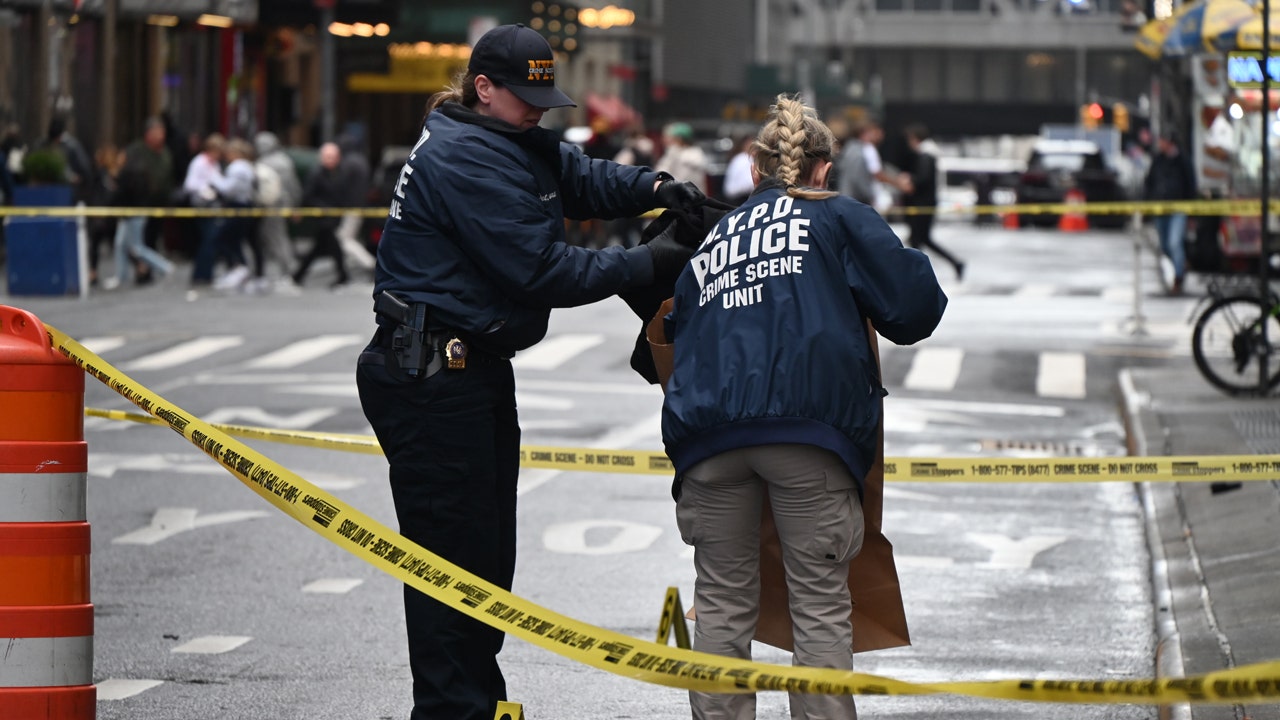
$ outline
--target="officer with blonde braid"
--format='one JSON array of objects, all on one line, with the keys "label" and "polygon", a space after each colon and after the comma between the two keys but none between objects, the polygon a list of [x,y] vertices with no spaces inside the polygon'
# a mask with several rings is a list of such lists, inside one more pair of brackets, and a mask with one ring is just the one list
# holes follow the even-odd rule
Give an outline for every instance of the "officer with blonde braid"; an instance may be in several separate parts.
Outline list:
[{"label": "officer with blonde braid", "polygon": [[[904,245],[874,209],[826,189],[834,140],[831,132],[802,101],[782,95],[754,143],[754,192],[743,205],[725,215],[691,258],[676,283],[673,311],[664,318],[675,353],[662,416],[663,443],[678,472],[677,522],[684,541],[695,548],[695,650],[748,659],[759,611],[759,528],[766,495],[780,536],[792,620],[795,665],[844,669],[852,668],[851,602],[848,587],[849,562],[862,548],[861,485],[875,457],[883,391],[864,321],[895,344],[912,344],[931,335],[948,304],[926,256]],[[741,720],[755,718],[755,695],[690,692],[693,717],[698,720]],[[852,696],[792,694],[791,718],[810,720],[850,720],[857,716]]]}]

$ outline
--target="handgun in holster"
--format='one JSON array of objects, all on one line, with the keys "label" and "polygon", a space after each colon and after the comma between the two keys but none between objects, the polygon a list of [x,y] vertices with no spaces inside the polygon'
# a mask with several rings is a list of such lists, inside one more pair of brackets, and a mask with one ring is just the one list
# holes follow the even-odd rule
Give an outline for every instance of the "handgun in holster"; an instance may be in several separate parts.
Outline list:
[{"label": "handgun in holster", "polygon": [[425,303],[407,303],[392,293],[383,291],[375,297],[375,313],[391,321],[390,342],[386,344],[388,372],[398,379],[416,380],[428,376],[427,370],[435,350],[429,345],[426,335],[426,313],[427,307]]}]

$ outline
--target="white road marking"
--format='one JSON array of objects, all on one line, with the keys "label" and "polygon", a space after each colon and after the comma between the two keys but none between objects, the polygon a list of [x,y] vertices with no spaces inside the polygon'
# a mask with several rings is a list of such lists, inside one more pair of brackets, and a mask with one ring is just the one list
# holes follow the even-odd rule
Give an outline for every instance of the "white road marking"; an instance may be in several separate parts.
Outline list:
[{"label": "white road marking", "polygon": [[516,390],[516,404],[519,409],[542,409],[562,411],[571,410],[574,406],[574,402],[567,398],[529,393]]},{"label": "white road marking", "polygon": [[81,340],[80,344],[95,354],[101,355],[107,353],[124,345],[126,341],[124,337],[120,336],[107,336],[105,337],[92,337]]},{"label": "white road marking", "polygon": [[922,348],[913,356],[911,366],[904,381],[904,388],[915,390],[946,391],[954,390],[957,382],[965,351],[959,348],[937,347],[939,348]]},{"label": "white road marking", "polygon": [[239,424],[297,430],[307,429],[338,413],[338,409],[333,407],[308,409],[292,414],[275,414],[258,407],[244,406],[233,406],[218,408],[202,416],[202,420],[211,424]]},{"label": "white road marking", "polygon": [[115,701],[132,697],[164,683],[160,680],[138,679],[125,679],[109,678],[96,684],[98,701]]},{"label": "white road marking", "polygon": [[364,582],[360,579],[342,578],[326,578],[313,581],[302,587],[302,592],[306,593],[329,594],[346,594]]},{"label": "white road marking", "polygon": [[943,498],[925,493],[916,492],[893,487],[883,487],[883,497],[904,500],[910,500],[928,502],[933,502],[942,500]]},{"label": "white road marking", "polygon": [[1043,397],[1078,398],[1086,398],[1085,377],[1086,362],[1084,353],[1044,352],[1039,354],[1036,382],[1036,393]]},{"label": "white road marking", "polygon": [[298,474],[319,488],[329,491],[339,491],[348,490],[363,485],[366,481],[362,478],[353,478],[318,472],[303,472],[299,471]]},{"label": "white road marking", "polygon": [[264,511],[235,511],[198,516],[198,510],[190,508],[162,508],[157,510],[148,526],[115,538],[112,542],[118,544],[130,544],[151,545],[184,532],[198,528],[264,517],[270,514]]},{"label": "white road marking", "polygon": [[890,396],[885,405],[930,408],[960,412],[1039,417],[1065,417],[1064,407],[1053,405],[1040,405],[1009,403],[996,403],[918,398],[906,398]]},{"label": "white road marking", "polygon": [[1026,284],[1019,287],[1012,295],[1013,297],[1028,298],[1041,298],[1053,296],[1057,290],[1057,286],[1050,284]]},{"label": "white road marking", "polygon": [[950,567],[954,565],[954,559],[949,557],[900,555],[895,555],[895,560],[898,566],[905,568],[928,569],[934,569]]},{"label": "white road marking", "polygon": [[350,372],[336,373],[220,373],[213,372],[201,373],[193,377],[193,382],[199,384],[252,385],[268,384],[272,385],[285,383],[315,385],[347,383],[354,389],[354,370]]},{"label": "white road marking", "polygon": [[659,385],[650,385],[637,377],[635,382],[627,383],[589,383],[585,382],[529,379],[521,379],[517,381],[519,387],[524,389],[545,392],[582,393],[595,395],[604,394],[643,395],[648,396],[661,397],[662,393]]},{"label": "white road marking", "polygon": [[343,348],[359,344],[368,341],[363,336],[348,334],[323,335],[298,341],[249,362],[246,367],[253,369],[281,369],[295,367]]},{"label": "white road marking", "polygon": [[[358,398],[358,389],[355,383],[354,374],[344,382],[321,385],[314,385],[308,384],[289,387],[273,387],[273,391],[287,393],[329,397]],[[281,385],[292,380],[288,379],[281,380],[279,378],[275,384]],[[210,383],[214,385],[223,383]]]},{"label": "white road marking", "polygon": [[231,651],[250,641],[252,637],[238,636],[218,636],[203,636],[171,649],[171,653],[214,654],[219,654]]},{"label": "white road marking", "polygon": [[[552,525],[543,534],[544,547],[554,552],[587,555],[607,555],[646,550],[662,533],[662,529],[656,526],[619,520],[600,520],[579,521]],[[588,545],[587,532],[595,530],[598,536],[602,531],[613,532],[603,544]]]},{"label": "white road marking", "polygon": [[965,538],[992,551],[991,558],[982,566],[1006,568],[1029,569],[1038,554],[1067,540],[1066,536],[1033,536],[1015,540],[1003,535],[983,533],[966,533]]},{"label": "white road marking", "polygon": [[240,336],[211,336],[182,343],[162,351],[141,357],[121,366],[126,370],[153,370],[171,368],[243,344],[244,338]]},{"label": "white road marking", "polygon": [[[158,454],[139,455],[119,453],[88,453],[88,475],[92,477],[113,477],[118,471],[171,471],[176,474],[203,474],[214,475],[221,474],[226,471],[203,455]],[[117,423],[125,426],[129,423]]]},{"label": "white road marking", "polygon": [[564,334],[547,338],[528,350],[521,351],[512,361],[513,368],[524,370],[552,370],[592,348],[603,343],[606,338],[601,334]]}]

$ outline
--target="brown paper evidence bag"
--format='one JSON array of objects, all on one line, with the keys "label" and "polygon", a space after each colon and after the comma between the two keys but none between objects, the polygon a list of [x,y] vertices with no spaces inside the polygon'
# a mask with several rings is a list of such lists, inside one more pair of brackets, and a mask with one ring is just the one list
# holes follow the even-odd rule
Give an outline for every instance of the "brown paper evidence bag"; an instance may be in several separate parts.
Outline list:
[{"label": "brown paper evidence bag", "polygon": [[[877,457],[864,479],[863,502],[865,529],[863,546],[859,554],[851,561],[848,584],[852,600],[853,653],[910,645],[910,639],[892,545],[882,532],[883,482],[883,421],[877,429]],[[762,514],[760,567],[761,583],[760,608],[755,640],[789,651],[794,650],[781,546],[767,498]],[[646,334],[663,389],[673,367],[674,345],[666,340],[663,317],[672,310],[673,301],[668,298],[648,325]],[[876,333],[868,321],[867,328],[873,354],[879,365]],[[689,618],[695,617],[694,609],[690,607]]]}]

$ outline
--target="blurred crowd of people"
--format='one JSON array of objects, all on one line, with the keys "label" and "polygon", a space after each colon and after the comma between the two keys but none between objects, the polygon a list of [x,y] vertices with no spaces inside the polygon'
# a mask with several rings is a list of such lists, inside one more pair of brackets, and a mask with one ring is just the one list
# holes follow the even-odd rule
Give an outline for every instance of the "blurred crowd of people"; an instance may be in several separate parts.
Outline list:
[{"label": "blurred crowd of people", "polygon": [[[105,144],[90,155],[61,117],[53,119],[44,138],[28,147],[16,125],[8,126],[0,136],[0,203],[13,204],[16,187],[48,178],[29,177],[27,157],[49,149],[61,158],[61,182],[72,187],[74,203],[125,208],[269,208],[281,212],[263,217],[176,217],[157,215],[88,218],[90,285],[107,289],[146,284],[173,275],[177,258],[191,261],[190,287],[257,292],[286,291],[303,286],[316,263],[332,265],[332,286],[344,285],[354,273],[372,271],[374,245],[363,231],[367,221],[357,209],[370,205],[371,172],[364,139],[358,126],[315,151],[291,152],[273,132],[259,132],[251,139],[181,131],[166,114],[146,120],[142,136],[123,148]],[[693,183],[707,195],[735,206],[747,200],[753,189],[750,148],[755,133],[741,127],[732,138],[697,137],[692,121],[673,121],[652,132],[637,122],[621,128],[602,117],[595,117],[583,147],[588,155],[666,172],[676,179]],[[897,168],[881,159],[884,129],[870,120],[852,124],[833,123],[839,144],[830,186],[888,215],[898,207],[937,205],[934,165],[937,149],[923,125],[904,129],[906,148]],[[589,247],[638,244],[647,219],[571,223],[569,240]],[[906,215],[909,245],[928,249],[950,263],[959,278],[965,266],[932,239],[932,214]],[[350,208],[339,216],[298,218],[285,211],[295,207]],[[101,257],[111,258],[111,272],[100,272]],[[726,158],[716,149],[732,145]]]},{"label": "blurred crowd of people", "polygon": [[[916,207],[922,210],[905,212],[902,219],[908,227],[907,245],[926,250],[950,264],[957,278],[962,280],[966,263],[937,243],[932,233],[934,218],[932,210],[938,203],[937,170],[938,145],[931,139],[928,128],[918,123],[903,127],[897,167],[882,160],[881,151],[886,136],[880,123],[867,119],[854,123],[833,123],[837,141],[837,155],[829,182],[831,188],[871,206],[883,215],[899,215],[904,208]],[[691,121],[671,121],[653,136],[637,125],[620,131],[603,116],[592,120],[589,138],[582,143],[586,154],[626,164],[649,165],[682,181],[693,182],[708,196],[736,207],[747,200],[755,186],[751,173],[751,146],[756,134],[744,128],[732,137],[697,138]],[[583,223],[570,236],[572,240],[593,248],[611,244],[634,245],[639,239],[645,220],[630,219],[608,223]],[[716,163],[707,147],[732,146],[725,163]]]},{"label": "blurred crowd of people", "polygon": [[[310,153],[291,154],[274,133],[265,131],[248,138],[181,132],[166,114],[146,119],[142,136],[122,148],[106,143],[90,155],[62,117],[55,117],[42,139],[27,144],[18,126],[10,124],[0,135],[0,204],[20,203],[24,186],[69,185],[72,202],[94,207],[143,208],[269,208],[280,212],[264,216],[181,217],[179,213],[150,212],[109,217],[93,216],[86,219],[90,286],[110,290],[130,285],[145,285],[175,274],[175,258],[191,260],[190,288],[253,292],[286,291],[303,285],[314,262],[331,259],[336,278],[331,285],[340,287],[351,279],[350,267],[369,273],[374,258],[361,234],[372,174],[359,127],[352,127],[337,140],[320,147],[312,164],[295,158],[310,158]],[[299,217],[286,210],[299,207],[347,209],[331,216]],[[102,256],[111,258],[110,272],[103,272]],[[310,249],[296,248],[306,237],[311,239]]]}]

